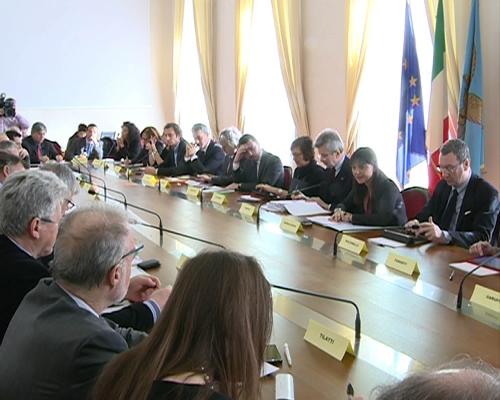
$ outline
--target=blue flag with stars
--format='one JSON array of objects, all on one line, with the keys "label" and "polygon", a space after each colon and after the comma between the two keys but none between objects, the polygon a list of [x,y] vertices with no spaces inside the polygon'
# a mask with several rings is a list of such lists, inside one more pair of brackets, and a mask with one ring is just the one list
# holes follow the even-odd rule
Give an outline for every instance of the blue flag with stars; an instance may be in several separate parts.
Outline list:
[{"label": "blue flag with stars", "polygon": [[410,7],[407,0],[406,4],[404,41],[402,63],[399,127],[398,132],[396,171],[398,180],[403,187],[409,182],[409,171],[414,167],[421,162],[426,161],[427,157],[425,141],[425,129],[422,100],[422,96],[419,67]]}]

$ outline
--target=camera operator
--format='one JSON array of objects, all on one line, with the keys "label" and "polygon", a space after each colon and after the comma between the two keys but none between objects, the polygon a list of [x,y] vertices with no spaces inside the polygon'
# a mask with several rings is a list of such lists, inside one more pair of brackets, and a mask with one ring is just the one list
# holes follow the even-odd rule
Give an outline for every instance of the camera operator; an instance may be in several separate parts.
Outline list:
[{"label": "camera operator", "polygon": [[20,115],[16,113],[16,101],[12,98],[6,98],[5,92],[0,95],[0,133],[5,132],[11,128],[15,127],[19,128],[24,136],[26,136],[29,126],[29,122],[25,118]]}]

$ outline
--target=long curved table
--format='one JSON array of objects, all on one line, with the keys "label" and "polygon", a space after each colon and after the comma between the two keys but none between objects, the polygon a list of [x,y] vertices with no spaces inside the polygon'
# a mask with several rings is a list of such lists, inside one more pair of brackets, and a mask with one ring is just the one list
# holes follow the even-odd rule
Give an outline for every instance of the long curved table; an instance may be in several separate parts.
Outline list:
[{"label": "long curved table", "polygon": [[[326,320],[347,336],[353,336],[354,310],[348,305],[281,291],[275,293],[283,306],[275,308],[272,341],[282,352],[285,341],[289,344],[293,360],[292,368],[284,361],[281,371],[293,374],[296,399],[330,399],[344,396],[347,383],[351,381],[357,393],[367,394],[378,385],[386,383],[426,366],[437,366],[462,353],[479,358],[500,367],[500,315],[468,302],[476,283],[500,291],[499,275],[484,278],[470,277],[464,285],[464,304],[461,312],[455,309],[456,295],[463,273],[457,271],[454,281],[449,281],[449,263],[470,258],[465,250],[457,247],[428,245],[398,248],[396,252],[417,259],[421,275],[410,277],[387,268],[384,263],[390,249],[371,244],[366,258],[341,251],[335,258],[332,254],[335,231],[317,226],[307,228],[300,234],[286,233],[279,228],[281,215],[261,211],[259,224],[254,219],[246,220],[238,213],[240,192],[229,194],[227,207],[211,204],[209,192],[202,194],[202,201],[186,197],[186,187],[174,185],[166,193],[140,184],[140,180],[131,181],[110,172],[92,171],[105,179],[107,187],[124,193],[128,202],[157,212],[162,218],[164,227],[220,244],[229,249],[256,256],[261,263],[268,280],[273,283],[351,299],[360,306],[362,321],[362,338],[354,343],[357,356],[346,355],[340,362],[303,340],[307,319]],[[173,283],[177,272],[176,266],[182,254],[190,256],[209,246],[195,241],[166,234],[161,241],[157,230],[137,225],[137,240],[147,244],[142,258],[158,258],[162,267],[150,271],[159,277],[164,285]],[[263,378],[263,399],[274,399],[274,377]],[[157,218],[134,210],[138,217],[151,224],[157,224]],[[379,231],[355,235],[363,239],[379,235]],[[81,192],[79,200],[86,203],[90,197]],[[108,192],[108,196],[119,198],[117,194]]]}]

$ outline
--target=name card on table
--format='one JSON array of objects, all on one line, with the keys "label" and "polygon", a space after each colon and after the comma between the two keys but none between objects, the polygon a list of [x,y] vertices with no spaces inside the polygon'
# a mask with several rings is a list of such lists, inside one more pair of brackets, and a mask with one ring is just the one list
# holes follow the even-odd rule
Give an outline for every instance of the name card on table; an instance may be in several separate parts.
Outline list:
[{"label": "name card on table", "polygon": [[257,211],[257,207],[253,206],[252,204],[246,203],[242,203],[242,204],[239,210],[239,213],[243,215],[248,217],[252,217],[256,212]]},{"label": "name card on table", "polygon": [[288,216],[286,216],[281,218],[280,228],[285,231],[293,233],[297,233],[301,231],[303,231],[303,227],[301,223],[298,219]]},{"label": "name card on table", "polygon": [[500,292],[484,287],[480,285],[476,284],[472,295],[470,300],[471,302],[479,305],[494,311],[500,314]]},{"label": "name card on table", "polygon": [[171,186],[171,182],[168,180],[164,179],[160,179],[159,183],[160,187],[160,191],[163,192],[168,192]]},{"label": "name card on table", "polygon": [[358,255],[368,251],[368,249],[365,241],[358,239],[348,235],[343,234],[340,241],[338,246],[343,249],[350,251]]},{"label": "name card on table", "polygon": [[93,186],[89,183],[84,181],[80,181],[80,187],[81,187],[83,191],[88,192],[92,187]]},{"label": "name card on table", "polygon": [[224,194],[218,192],[214,192],[211,198],[211,202],[220,205],[227,204],[227,196]]},{"label": "name card on table", "polygon": [[102,169],[106,166],[106,162],[104,160],[98,159],[94,159],[92,162],[93,167],[98,169]]},{"label": "name card on table", "polygon": [[125,168],[119,165],[116,165],[114,168],[115,173],[119,175],[123,173],[125,170]]},{"label": "name card on table", "polygon": [[354,356],[355,354],[350,340],[344,337],[339,335],[327,327],[311,319],[309,322],[304,339],[308,342],[322,350],[341,362],[346,352]]},{"label": "name card on table", "polygon": [[145,174],[142,179],[142,183],[144,186],[151,187],[156,187],[157,183],[158,185],[158,180],[156,176],[148,174]]},{"label": "name card on table", "polygon": [[182,254],[178,260],[176,265],[176,269],[180,271],[184,265],[186,261],[187,261],[191,258],[183,254]]},{"label": "name card on table", "polygon": [[390,268],[395,269],[407,275],[420,274],[418,266],[417,261],[411,258],[404,256],[398,254],[394,252],[390,252],[388,256],[385,264]]},{"label": "name card on table", "polygon": [[199,187],[192,186],[188,186],[186,194],[187,194],[187,196],[194,198],[200,198],[201,194],[201,188]]}]

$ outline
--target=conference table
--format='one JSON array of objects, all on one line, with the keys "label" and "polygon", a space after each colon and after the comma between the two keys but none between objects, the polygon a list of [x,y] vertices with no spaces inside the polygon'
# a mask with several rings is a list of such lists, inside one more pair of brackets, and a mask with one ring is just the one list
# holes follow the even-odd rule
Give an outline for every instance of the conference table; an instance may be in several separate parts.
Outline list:
[{"label": "conference table", "polygon": [[[461,311],[456,309],[456,295],[463,272],[457,271],[451,281],[449,263],[471,258],[466,250],[458,247],[428,244],[394,249],[373,244],[367,239],[381,235],[380,230],[350,234],[367,242],[368,253],[360,255],[341,249],[333,256],[334,241],[338,232],[316,225],[306,227],[297,234],[280,229],[281,215],[260,209],[259,218],[243,216],[239,211],[242,193],[235,192],[226,194],[227,204],[219,205],[211,201],[212,193],[203,192],[199,197],[186,196],[187,186],[181,182],[172,182],[169,188],[149,187],[141,183],[141,176],[110,170],[105,172],[100,168],[91,171],[99,180],[94,179],[94,188],[100,195],[89,196],[86,189],[79,194],[77,202],[81,204],[97,199],[104,200],[103,179],[107,188],[107,201],[118,205],[124,195],[134,218],[152,225],[158,225],[158,217],[135,209],[130,205],[138,205],[159,215],[164,228],[212,242],[226,248],[257,257],[270,283],[352,300],[359,306],[362,324],[360,340],[354,337],[355,310],[351,305],[280,290],[272,290],[275,308],[271,343],[276,344],[284,359],[279,373],[289,373],[294,377],[295,399],[341,399],[346,397],[346,385],[351,382],[356,393],[368,396],[376,386],[393,382],[414,371],[443,364],[460,355],[477,357],[500,368],[500,314],[468,301],[476,284],[500,291],[500,279],[498,275],[483,277],[470,276],[464,283],[464,299]],[[147,271],[159,277],[163,285],[173,284],[183,259],[207,248],[217,250],[217,246],[166,233],[161,237],[157,229],[135,224],[136,241],[146,244],[142,259],[157,258],[162,266]],[[310,319],[319,322],[351,341],[355,355],[346,353],[341,362],[303,339]],[[417,261],[420,274],[406,275],[384,265],[391,250]],[[262,378],[262,399],[274,399],[275,378],[271,376]],[[283,353],[283,343],[288,343],[293,363],[289,367]]]}]

